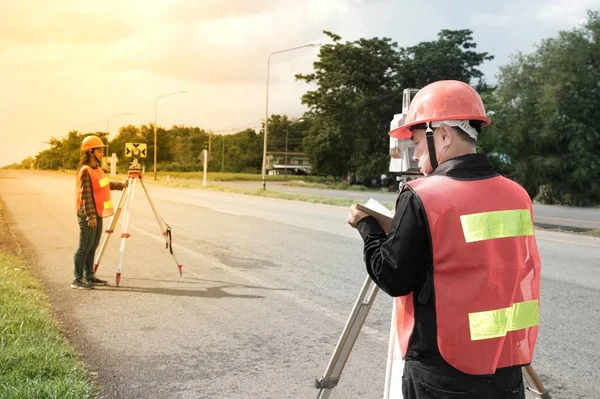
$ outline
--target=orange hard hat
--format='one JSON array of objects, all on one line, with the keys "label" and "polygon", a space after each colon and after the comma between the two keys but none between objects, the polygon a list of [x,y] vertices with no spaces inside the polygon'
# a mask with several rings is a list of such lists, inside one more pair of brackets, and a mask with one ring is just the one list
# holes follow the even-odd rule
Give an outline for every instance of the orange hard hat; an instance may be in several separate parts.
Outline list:
[{"label": "orange hard hat", "polygon": [[84,138],[82,142],[81,151],[88,151],[94,149],[94,148],[107,147],[98,136],[93,135],[89,135]]},{"label": "orange hard hat", "polygon": [[395,138],[410,139],[412,135],[410,127],[428,122],[441,121],[474,120],[483,122],[481,127],[488,126],[491,122],[490,118],[486,116],[485,107],[477,91],[464,82],[452,80],[445,80],[431,83],[420,90],[411,102],[403,125],[390,131],[389,135]]}]

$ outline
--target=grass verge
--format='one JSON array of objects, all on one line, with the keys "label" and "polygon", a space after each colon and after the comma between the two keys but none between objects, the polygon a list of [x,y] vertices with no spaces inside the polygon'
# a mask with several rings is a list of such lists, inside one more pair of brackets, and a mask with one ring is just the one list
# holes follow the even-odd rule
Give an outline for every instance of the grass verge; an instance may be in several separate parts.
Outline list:
[{"label": "grass verge", "polygon": [[77,358],[73,349],[67,344],[51,314],[48,299],[41,286],[31,275],[20,258],[8,254],[0,249],[0,399],[70,398],[77,399],[95,398],[96,391],[82,364]]},{"label": "grass verge", "polygon": [[[339,206],[349,206],[357,203],[357,200],[351,199],[334,198],[285,193],[275,191],[258,189],[256,190],[251,190],[238,188],[217,186],[215,185],[208,185],[205,187],[200,183],[177,181],[166,182],[165,180],[151,181],[148,179],[149,184],[157,184],[176,187],[183,187],[200,189],[212,191],[227,192],[280,199],[300,201],[305,202],[325,204]],[[393,203],[383,203],[381,204],[391,209],[396,205]]]}]

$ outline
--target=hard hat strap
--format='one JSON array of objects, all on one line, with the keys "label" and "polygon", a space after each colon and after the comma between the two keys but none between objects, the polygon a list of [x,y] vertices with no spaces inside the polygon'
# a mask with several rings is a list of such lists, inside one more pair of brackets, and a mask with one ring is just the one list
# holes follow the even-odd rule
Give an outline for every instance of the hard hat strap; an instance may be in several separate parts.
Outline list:
[{"label": "hard hat strap", "polygon": [[95,149],[91,149],[90,152],[94,159],[96,160],[98,166],[99,165],[101,164],[101,160],[99,160],[96,156],[94,152]]},{"label": "hard hat strap", "polygon": [[430,163],[432,167],[432,172],[435,171],[438,166],[436,153],[434,143],[434,131],[433,131],[431,126],[431,122],[426,123],[426,136],[429,155],[430,161]]}]

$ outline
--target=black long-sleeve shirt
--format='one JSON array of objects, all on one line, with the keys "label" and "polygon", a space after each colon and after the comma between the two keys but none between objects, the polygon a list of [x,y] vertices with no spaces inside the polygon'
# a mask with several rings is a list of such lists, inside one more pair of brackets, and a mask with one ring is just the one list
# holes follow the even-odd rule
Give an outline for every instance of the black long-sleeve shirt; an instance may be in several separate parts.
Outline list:
[{"label": "black long-sleeve shirt", "polygon": [[[435,302],[433,290],[426,303],[422,304],[417,300],[431,267],[432,252],[430,234],[427,227],[425,214],[419,198],[410,190],[403,190],[397,198],[396,209],[390,233],[386,235],[382,228],[373,217],[364,217],[356,226],[364,241],[364,258],[368,274],[381,289],[393,297],[406,295],[414,291],[415,319],[415,326],[409,346],[412,352],[438,354]],[[432,175],[443,176],[461,180],[476,180],[498,176],[485,154],[468,154],[451,159],[441,164]]]}]

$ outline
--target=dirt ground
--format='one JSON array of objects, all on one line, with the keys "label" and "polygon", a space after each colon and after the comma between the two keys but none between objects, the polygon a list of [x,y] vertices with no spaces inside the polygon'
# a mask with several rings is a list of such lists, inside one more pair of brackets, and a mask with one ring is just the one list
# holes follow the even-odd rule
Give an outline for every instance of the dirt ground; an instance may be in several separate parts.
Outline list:
[{"label": "dirt ground", "polygon": [[24,255],[22,245],[17,238],[16,234],[14,232],[11,228],[12,224],[9,218],[4,204],[0,198],[0,250],[8,254],[20,256]]}]

